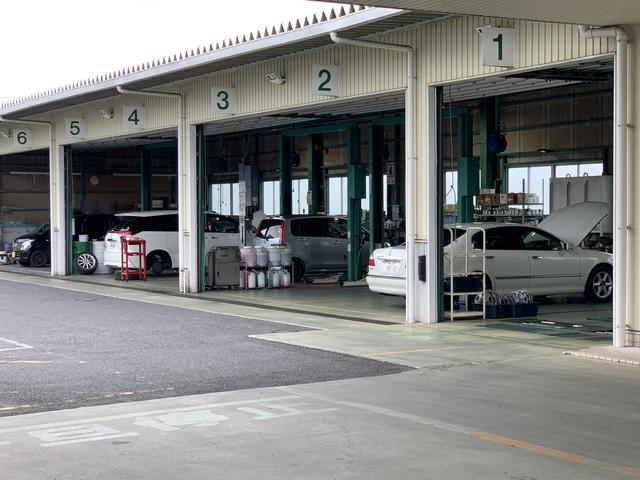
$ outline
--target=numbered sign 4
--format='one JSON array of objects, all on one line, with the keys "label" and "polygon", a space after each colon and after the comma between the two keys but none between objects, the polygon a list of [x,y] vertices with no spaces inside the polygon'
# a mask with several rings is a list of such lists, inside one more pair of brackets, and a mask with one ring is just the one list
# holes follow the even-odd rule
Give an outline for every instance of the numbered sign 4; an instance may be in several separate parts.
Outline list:
[{"label": "numbered sign 4", "polygon": [[65,120],[65,130],[67,138],[76,138],[80,139],[85,137],[85,123],[83,119],[79,118],[69,118]]},{"label": "numbered sign 4", "polygon": [[123,124],[124,128],[145,129],[145,107],[137,106],[123,106]]},{"label": "numbered sign 4", "polygon": [[220,87],[212,87],[211,94],[211,109],[213,113],[224,114],[234,114],[237,112],[236,97],[236,88]]},{"label": "numbered sign 4", "polygon": [[321,96],[330,96],[337,97],[341,96],[341,67],[334,65],[313,65],[311,83],[311,91],[312,95]]},{"label": "numbered sign 4", "polygon": [[12,135],[13,145],[16,147],[21,147],[26,148],[32,146],[32,137],[31,130],[25,129],[12,129]]},{"label": "numbered sign 4", "polygon": [[511,28],[500,28],[488,26],[479,29],[482,36],[482,44],[483,66],[511,67],[515,67],[515,29]]}]

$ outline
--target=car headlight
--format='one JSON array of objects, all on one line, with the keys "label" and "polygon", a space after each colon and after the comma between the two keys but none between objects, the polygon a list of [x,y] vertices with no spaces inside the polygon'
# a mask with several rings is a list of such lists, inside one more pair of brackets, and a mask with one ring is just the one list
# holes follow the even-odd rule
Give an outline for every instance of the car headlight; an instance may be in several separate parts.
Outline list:
[{"label": "car headlight", "polygon": [[22,243],[20,249],[22,251],[28,250],[31,246],[34,240],[30,239],[31,240],[26,240],[23,242]]}]

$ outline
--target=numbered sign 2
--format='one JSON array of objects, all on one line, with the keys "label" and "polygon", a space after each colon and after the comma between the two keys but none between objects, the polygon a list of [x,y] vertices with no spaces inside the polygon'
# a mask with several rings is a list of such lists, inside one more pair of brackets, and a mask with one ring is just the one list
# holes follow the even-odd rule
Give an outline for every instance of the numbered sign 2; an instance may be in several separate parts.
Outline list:
[{"label": "numbered sign 2", "polygon": [[236,99],[236,92],[235,88],[221,87],[213,87],[211,91],[211,109],[213,113],[224,114],[235,114],[237,110]]},{"label": "numbered sign 2", "polygon": [[311,83],[311,89],[312,95],[321,96],[330,96],[337,97],[341,96],[341,69],[339,66],[331,65],[313,65]]},{"label": "numbered sign 2", "polygon": [[13,145],[17,147],[21,147],[26,148],[32,146],[32,139],[31,130],[25,129],[13,129],[12,132]]},{"label": "numbered sign 2", "polygon": [[515,67],[515,29],[511,28],[500,28],[488,26],[479,29],[482,36],[482,44],[483,66],[511,67]]},{"label": "numbered sign 2", "polygon": [[123,124],[124,128],[145,129],[145,108],[140,106],[123,106]]},{"label": "numbered sign 2", "polygon": [[76,138],[80,139],[85,137],[85,123],[83,119],[79,118],[66,118],[65,121],[65,130],[67,138]]}]

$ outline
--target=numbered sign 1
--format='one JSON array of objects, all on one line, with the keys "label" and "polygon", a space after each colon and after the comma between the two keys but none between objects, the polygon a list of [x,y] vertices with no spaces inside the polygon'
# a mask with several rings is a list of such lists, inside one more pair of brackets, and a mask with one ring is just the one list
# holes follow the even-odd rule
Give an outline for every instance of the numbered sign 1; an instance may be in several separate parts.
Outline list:
[{"label": "numbered sign 1", "polygon": [[219,87],[213,87],[211,92],[211,108],[213,113],[230,114],[235,114],[237,110],[236,99],[236,92],[235,88]]},{"label": "numbered sign 1", "polygon": [[488,26],[479,29],[482,37],[482,44],[483,66],[511,67],[515,67],[515,29],[511,28],[500,28]]},{"label": "numbered sign 1", "polygon": [[65,121],[65,130],[67,138],[84,138],[85,134],[85,123],[83,119],[79,118],[66,118]]},{"label": "numbered sign 1", "polygon": [[32,139],[31,130],[25,129],[13,129],[12,132],[13,145],[17,147],[30,147],[32,144]]},{"label": "numbered sign 1", "polygon": [[145,108],[138,106],[123,106],[123,120],[124,128],[145,129]]},{"label": "numbered sign 1", "polygon": [[331,65],[313,65],[312,72],[311,87],[312,95],[321,96],[330,96],[337,97],[341,96],[341,69],[339,66]]}]

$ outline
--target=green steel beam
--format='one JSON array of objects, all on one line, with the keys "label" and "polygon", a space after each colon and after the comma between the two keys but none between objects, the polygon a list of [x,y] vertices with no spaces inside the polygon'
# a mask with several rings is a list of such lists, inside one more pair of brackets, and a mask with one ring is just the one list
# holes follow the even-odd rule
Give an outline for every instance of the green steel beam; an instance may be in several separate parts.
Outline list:
[{"label": "green steel beam", "polygon": [[147,211],[151,210],[152,202],[152,190],[153,186],[152,179],[152,161],[151,150],[145,149],[141,149],[140,154],[140,196],[141,211]]},{"label": "green steel beam", "polygon": [[384,162],[383,156],[384,140],[383,126],[371,125],[368,132],[368,137],[369,189],[369,251],[372,252],[383,245],[384,239],[384,207],[383,203],[384,197]]},{"label": "green steel beam", "polygon": [[64,212],[66,219],[65,223],[66,227],[66,231],[65,231],[67,243],[66,254],[66,274],[69,275],[73,273],[73,231],[72,226],[73,218],[73,162],[72,147],[69,145],[64,145],[64,155],[65,199]]},{"label": "green steel beam", "polygon": [[285,215],[291,215],[292,209],[292,198],[290,193],[292,189],[292,176],[291,153],[291,139],[289,136],[282,134],[279,139],[280,146],[279,151],[280,186],[280,214]]},{"label": "green steel beam", "polygon": [[317,134],[322,133],[329,133],[343,131],[348,130],[355,127],[355,122],[344,122],[341,123],[302,128],[296,129],[286,130],[282,132],[283,135],[289,137],[301,136]]},{"label": "green steel beam", "polygon": [[480,169],[482,173],[482,188],[493,188],[497,175],[498,168],[497,163],[497,157],[489,151],[489,139],[491,135],[497,133],[499,129],[500,97],[493,97],[483,100],[483,107],[480,112],[481,127],[480,140],[481,144],[480,153]]},{"label": "green steel beam", "polygon": [[324,155],[323,142],[324,138],[323,134],[313,134],[308,136],[307,143],[307,157],[308,173],[309,191],[311,191],[312,201],[308,213],[313,215],[325,211],[325,177],[323,173],[323,165]]},{"label": "green steel beam", "polygon": [[400,114],[396,115],[388,116],[371,121],[371,125],[376,126],[382,126],[403,125],[405,122],[405,118],[404,114]]},{"label": "green steel beam", "polygon": [[156,150],[160,149],[177,148],[177,140],[169,140],[171,141],[167,141],[150,144],[145,145],[141,148],[144,150]]},{"label": "green steel beam", "polygon": [[456,116],[457,132],[457,152],[458,156],[457,160],[458,170],[458,221],[465,223],[473,221],[473,196],[478,194],[479,182],[478,174],[479,172],[479,160],[473,156],[473,151],[472,116],[468,113],[462,113]]},{"label": "green steel beam", "polygon": [[205,276],[206,270],[205,234],[207,197],[207,191],[210,190],[206,173],[206,138],[203,125],[196,125],[196,151],[197,173],[198,211],[198,226],[197,224],[198,240],[197,250],[198,254],[198,291],[203,292],[206,288],[206,280]]},{"label": "green steel beam", "polygon": [[361,201],[366,195],[366,187],[365,183],[366,175],[366,169],[361,165],[360,158],[360,130],[355,126],[347,131],[348,145],[347,177],[348,191],[348,265],[347,280],[352,281],[357,281],[362,277],[362,273],[360,257],[361,251],[361,220],[362,214]]},{"label": "green steel beam", "polygon": [[44,194],[48,194],[49,192],[48,190],[44,189],[0,189],[0,193],[25,193]]},{"label": "green steel beam", "polygon": [[535,103],[542,103],[550,101],[578,98],[582,97],[597,96],[608,94],[613,94],[613,88],[607,89],[600,89],[587,92],[579,92],[570,94],[554,95],[529,99],[520,100],[504,101],[502,105],[523,105]]},{"label": "green steel beam", "polygon": [[[555,149],[551,152],[552,156],[558,153],[565,153],[578,152],[599,150],[604,151],[602,150],[613,148],[613,145],[600,145],[598,146],[591,146],[583,147],[567,148]],[[539,157],[545,155],[536,150],[535,151],[513,152],[505,152],[498,155],[498,156],[503,157],[514,157],[518,158],[531,157]],[[570,160],[569,163],[573,162],[575,160]]]},{"label": "green steel beam", "polygon": [[608,116],[604,117],[596,117],[587,119],[553,122],[549,122],[534,124],[523,125],[518,127],[510,127],[503,130],[505,132],[514,132],[547,128],[555,128],[565,126],[587,125],[591,124],[608,122],[613,120],[613,116]]}]

